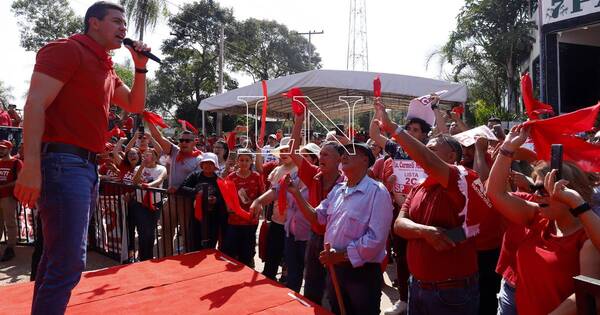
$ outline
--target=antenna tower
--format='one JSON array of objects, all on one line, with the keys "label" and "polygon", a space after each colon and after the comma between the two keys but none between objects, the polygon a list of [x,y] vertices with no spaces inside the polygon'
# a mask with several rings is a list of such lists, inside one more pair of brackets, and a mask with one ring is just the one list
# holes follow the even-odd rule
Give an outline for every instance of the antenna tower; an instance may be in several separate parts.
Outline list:
[{"label": "antenna tower", "polygon": [[347,70],[353,70],[368,71],[368,46],[367,33],[366,10],[366,0],[349,0],[350,4],[349,24],[347,58]]}]

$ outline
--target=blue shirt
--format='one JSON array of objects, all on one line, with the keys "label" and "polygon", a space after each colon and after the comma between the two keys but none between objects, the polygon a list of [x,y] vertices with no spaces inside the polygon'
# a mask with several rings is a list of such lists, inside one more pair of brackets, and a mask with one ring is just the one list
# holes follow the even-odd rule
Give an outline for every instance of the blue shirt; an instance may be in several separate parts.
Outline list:
[{"label": "blue shirt", "polygon": [[315,210],[320,224],[326,224],[326,231],[324,237],[324,242],[329,244],[338,251],[345,249],[351,264],[355,267],[361,266],[368,262],[380,263],[385,258],[387,240],[393,217],[393,207],[391,198],[385,186],[366,175],[355,187],[348,187],[346,182],[337,184]]}]

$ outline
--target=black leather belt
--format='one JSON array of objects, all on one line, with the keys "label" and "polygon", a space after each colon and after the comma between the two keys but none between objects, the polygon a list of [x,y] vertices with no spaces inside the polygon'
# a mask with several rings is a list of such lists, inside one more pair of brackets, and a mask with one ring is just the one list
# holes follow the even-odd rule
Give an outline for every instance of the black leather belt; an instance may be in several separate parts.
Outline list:
[{"label": "black leather belt", "polygon": [[92,163],[96,163],[96,158],[97,154],[95,153],[77,146],[68,144],[60,143],[42,143],[42,153],[67,153],[76,155]]}]

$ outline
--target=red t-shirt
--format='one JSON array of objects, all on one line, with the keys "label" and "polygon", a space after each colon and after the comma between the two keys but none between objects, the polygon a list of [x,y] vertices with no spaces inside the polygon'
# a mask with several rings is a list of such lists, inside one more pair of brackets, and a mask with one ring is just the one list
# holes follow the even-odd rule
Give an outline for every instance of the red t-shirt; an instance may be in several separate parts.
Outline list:
[{"label": "red t-shirt", "polygon": [[[15,181],[18,173],[21,169],[23,165],[23,161],[13,158],[9,160],[4,161],[4,160],[0,161],[0,185],[2,185]],[[3,188],[0,189],[0,198],[5,198],[11,196],[13,196],[14,186]]]},{"label": "red t-shirt", "polygon": [[109,107],[115,91],[122,83],[113,69],[108,66],[105,59],[109,58],[107,53],[102,47],[89,37],[85,35],[86,40],[84,44],[71,38],[67,39],[60,39],[50,43],[40,49],[37,55],[34,71],[48,75],[64,83],[63,87],[45,112],[45,128],[42,140],[46,142],[56,142],[70,144],[98,153],[103,151],[105,142],[105,134],[108,127],[108,121]]},{"label": "red t-shirt", "polygon": [[[403,211],[407,212],[409,218],[416,223],[450,229],[462,226],[464,219],[459,216],[465,204],[465,197],[460,191],[458,183],[459,177],[459,172],[457,168],[451,166],[449,174],[449,179],[447,188],[428,179],[423,183],[413,188],[402,207]],[[470,238],[465,241],[457,244],[453,249],[442,251],[437,251],[423,239],[408,239],[407,254],[407,259],[409,271],[416,279],[424,281],[442,281],[450,279],[462,278],[475,274],[478,269],[474,238]]]},{"label": "red t-shirt", "polygon": [[[227,175],[227,180],[230,180],[234,182],[238,191],[238,197],[240,201],[240,205],[243,210],[249,211],[250,206],[254,200],[258,198],[264,191],[264,185],[260,175],[258,172],[252,172],[247,178],[240,177],[236,172]],[[234,214],[229,214],[228,219],[228,223],[232,225],[258,225],[258,219],[254,219],[250,222],[245,220]]]},{"label": "red t-shirt", "polygon": [[[516,252],[519,246],[524,240],[526,236],[526,227],[509,221],[506,228],[502,242],[501,250],[496,269],[496,273],[500,274],[511,286],[516,287],[517,279]],[[513,193],[513,195],[522,199],[530,201],[533,200],[533,195],[528,193],[518,192]]]},{"label": "red t-shirt", "polygon": [[520,245],[516,254],[518,277],[516,294],[517,310],[520,314],[534,315],[550,313],[574,292],[574,282],[572,278],[580,274],[579,252],[588,238],[583,227],[568,236],[558,237],[552,234],[554,223],[537,213],[528,230],[526,238]]},{"label": "red t-shirt", "polygon": [[0,110],[0,126],[12,126],[12,120],[8,112],[3,110]]},{"label": "red t-shirt", "polygon": [[128,117],[123,124],[123,129],[127,131],[131,131],[133,128],[134,123],[134,119],[132,117]]}]

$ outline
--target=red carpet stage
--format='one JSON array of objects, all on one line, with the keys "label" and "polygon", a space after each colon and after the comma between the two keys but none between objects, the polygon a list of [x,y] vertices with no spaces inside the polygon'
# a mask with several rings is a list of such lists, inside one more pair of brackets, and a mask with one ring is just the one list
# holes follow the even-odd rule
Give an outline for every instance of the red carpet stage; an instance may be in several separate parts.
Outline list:
[{"label": "red carpet stage", "polygon": [[[252,314],[331,314],[299,295],[292,294],[290,290],[214,250],[206,250],[200,252],[120,266],[84,273],[80,282],[74,290],[66,314],[227,314],[231,315]],[[0,287],[1,306],[0,314],[29,314],[33,287],[33,282]]]}]

